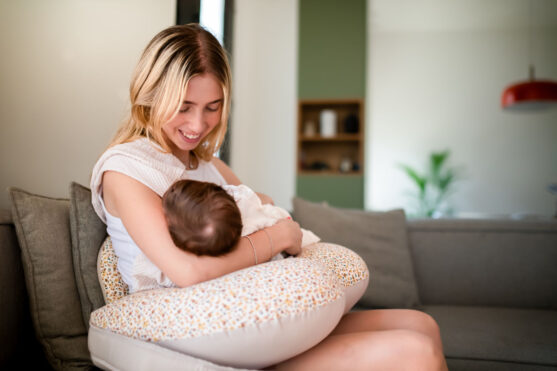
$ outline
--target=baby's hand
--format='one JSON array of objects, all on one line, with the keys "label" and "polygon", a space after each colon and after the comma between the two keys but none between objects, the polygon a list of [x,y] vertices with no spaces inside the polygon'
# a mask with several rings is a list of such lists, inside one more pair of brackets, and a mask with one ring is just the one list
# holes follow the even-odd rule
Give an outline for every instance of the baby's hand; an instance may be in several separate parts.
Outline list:
[{"label": "baby's hand", "polygon": [[274,202],[270,196],[257,192],[256,193],[257,195],[260,199],[263,205],[264,204],[269,204],[274,205]]}]

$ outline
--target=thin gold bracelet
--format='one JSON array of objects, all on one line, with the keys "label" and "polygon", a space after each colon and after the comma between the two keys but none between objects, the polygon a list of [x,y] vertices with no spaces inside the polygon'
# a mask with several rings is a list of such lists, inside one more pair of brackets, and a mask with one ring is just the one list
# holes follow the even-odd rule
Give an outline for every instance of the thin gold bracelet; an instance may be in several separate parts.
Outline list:
[{"label": "thin gold bracelet", "polygon": [[267,231],[268,230],[264,229],[263,230],[267,236],[269,240],[270,254],[270,259],[274,258],[273,257],[273,241],[270,235]]},{"label": "thin gold bracelet", "polygon": [[257,254],[256,255],[256,250],[252,241],[249,236],[246,235],[245,237],[247,238],[253,250],[254,254],[255,261],[255,265],[259,264],[258,263]]}]

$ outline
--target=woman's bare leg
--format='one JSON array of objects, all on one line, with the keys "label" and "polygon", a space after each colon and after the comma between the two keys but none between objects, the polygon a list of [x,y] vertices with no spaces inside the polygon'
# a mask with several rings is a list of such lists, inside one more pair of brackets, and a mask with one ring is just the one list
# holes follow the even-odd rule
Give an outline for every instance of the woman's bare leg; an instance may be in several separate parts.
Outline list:
[{"label": "woman's bare leg", "polygon": [[436,322],[429,316],[421,312],[410,310],[374,310],[372,311],[352,312],[344,316],[333,332],[319,344],[307,351],[277,366],[276,370],[359,370],[447,370],[446,362],[442,350],[441,340]]},{"label": "woman's bare leg", "polygon": [[437,323],[430,315],[416,310],[396,309],[389,309],[385,310],[371,310],[350,312],[343,317],[331,335],[368,331],[379,331],[401,329],[415,331],[430,337],[438,348],[442,350],[442,343],[439,328]]},{"label": "woman's bare leg", "polygon": [[307,351],[287,361],[276,366],[276,370],[287,370],[291,371],[304,370],[332,370],[337,371],[348,370],[353,371],[364,370],[368,371],[373,370],[422,371],[435,371],[446,370],[444,359],[429,337],[414,331],[402,330],[388,330],[384,331],[368,331],[335,335],[330,335],[319,344]]}]

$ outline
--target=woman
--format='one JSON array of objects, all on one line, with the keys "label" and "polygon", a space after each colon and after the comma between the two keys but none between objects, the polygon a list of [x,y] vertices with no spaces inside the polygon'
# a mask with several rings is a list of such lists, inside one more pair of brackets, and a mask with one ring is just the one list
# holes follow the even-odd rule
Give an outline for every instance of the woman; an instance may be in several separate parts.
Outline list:
[{"label": "woman", "polygon": [[[296,256],[300,251],[302,234],[298,223],[287,219],[250,235],[251,242],[242,238],[234,251],[222,257],[197,256],[183,251],[174,245],[169,234],[162,207],[161,196],[174,181],[185,177],[214,183],[240,185],[240,181],[224,163],[213,156],[221,144],[225,134],[230,102],[230,69],[225,52],[215,38],[199,25],[173,26],[159,33],[147,46],[135,70],[130,89],[131,113],[95,167],[92,178],[93,206],[105,222],[119,260],[119,270],[133,292],[134,281],[127,274],[137,254],[143,254],[161,270],[160,282],[161,286],[173,284],[185,287],[269,260],[271,247],[274,254],[283,251]],[[277,369],[349,369],[446,370],[438,327],[432,318],[418,311],[402,310],[373,310],[346,314],[329,336],[313,348],[279,365]],[[268,196],[260,195],[262,199],[269,201]]]}]

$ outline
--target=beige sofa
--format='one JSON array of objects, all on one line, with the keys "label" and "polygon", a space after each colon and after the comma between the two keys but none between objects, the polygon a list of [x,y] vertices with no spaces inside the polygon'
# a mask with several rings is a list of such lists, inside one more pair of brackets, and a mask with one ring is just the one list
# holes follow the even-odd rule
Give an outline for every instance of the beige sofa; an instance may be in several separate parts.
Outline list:
[{"label": "beige sofa", "polygon": [[[403,212],[375,213],[338,209],[297,199],[294,204],[294,218],[325,240],[349,246],[365,258],[371,272],[370,286],[355,310],[382,307],[416,308],[431,314],[440,324],[447,360],[451,370],[557,370],[557,221],[471,220],[405,220]],[[105,236],[104,228],[88,204],[88,189],[72,183],[69,200],[54,199],[12,189],[13,210],[0,212],[1,282],[0,299],[3,303],[0,316],[0,369],[31,368],[36,369],[93,369],[87,347],[88,318],[92,310],[104,304],[95,283],[96,252]]]}]

